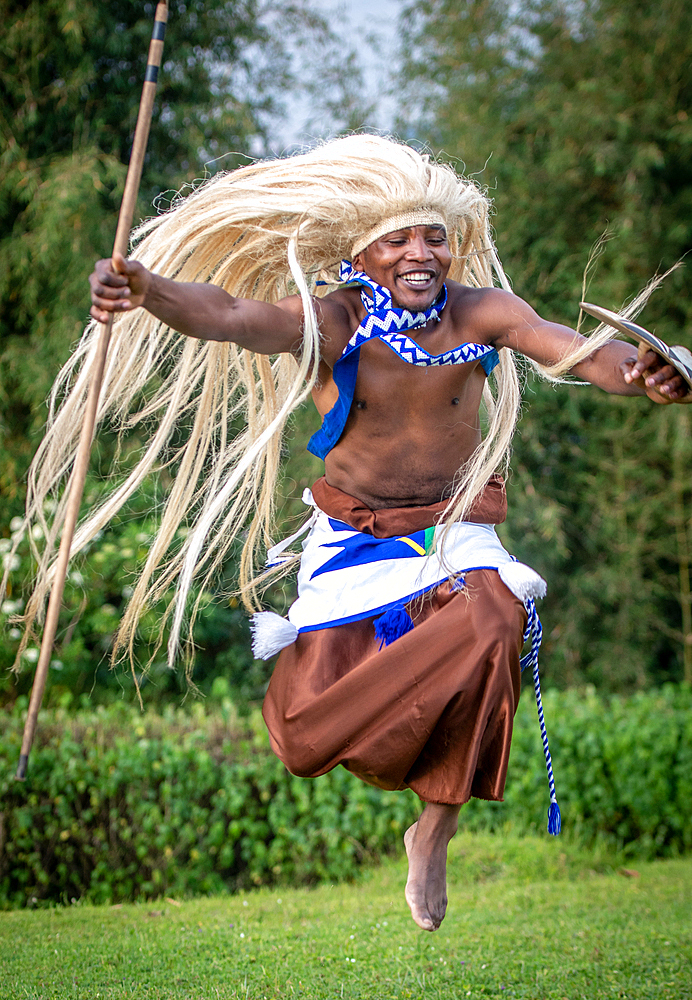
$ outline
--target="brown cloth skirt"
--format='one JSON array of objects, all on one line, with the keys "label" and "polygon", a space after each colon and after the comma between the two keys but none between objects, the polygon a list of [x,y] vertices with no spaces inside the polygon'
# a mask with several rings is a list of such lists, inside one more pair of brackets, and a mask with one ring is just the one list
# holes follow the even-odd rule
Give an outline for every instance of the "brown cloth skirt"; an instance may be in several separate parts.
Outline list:
[{"label": "brown cloth skirt", "polygon": [[[472,796],[496,801],[503,798],[514,716],[520,692],[520,655],[526,618],[524,606],[502,582],[495,570],[476,570],[465,574],[463,590],[458,591],[447,581],[407,607],[415,628],[380,650],[372,618],[300,634],[295,643],[281,651],[262,707],[273,750],[293,774],[315,777],[341,764],[366,782],[390,790],[410,787],[427,803],[462,804]],[[431,526],[446,504],[370,511],[359,501],[319,480],[312,491],[317,504],[328,514],[378,537],[405,534]],[[491,483],[473,512],[473,520],[494,523],[504,520],[504,488]]]}]

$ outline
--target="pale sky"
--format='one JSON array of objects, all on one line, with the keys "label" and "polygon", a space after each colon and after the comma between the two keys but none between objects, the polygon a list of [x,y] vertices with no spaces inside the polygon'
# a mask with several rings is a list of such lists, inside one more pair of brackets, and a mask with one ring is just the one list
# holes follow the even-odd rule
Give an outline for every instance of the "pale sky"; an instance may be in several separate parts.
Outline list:
[{"label": "pale sky", "polygon": [[[385,93],[391,70],[396,41],[396,23],[402,4],[401,0],[320,0],[320,8],[330,19],[334,31],[343,35],[350,45],[356,48],[364,73],[369,94],[381,94],[376,120],[367,124],[386,130],[391,127],[394,110],[392,96]],[[310,111],[298,101],[290,101],[284,129],[274,139],[280,146],[309,141],[320,129],[305,132],[305,123]]]},{"label": "pale sky", "polygon": [[[361,50],[367,82],[371,87],[387,82],[388,72],[391,66],[396,44],[397,21],[402,4],[401,0],[321,0],[325,7],[334,6],[337,10],[342,9],[349,22],[351,39],[360,34],[366,39]],[[382,112],[391,114],[391,107],[385,99]]]}]

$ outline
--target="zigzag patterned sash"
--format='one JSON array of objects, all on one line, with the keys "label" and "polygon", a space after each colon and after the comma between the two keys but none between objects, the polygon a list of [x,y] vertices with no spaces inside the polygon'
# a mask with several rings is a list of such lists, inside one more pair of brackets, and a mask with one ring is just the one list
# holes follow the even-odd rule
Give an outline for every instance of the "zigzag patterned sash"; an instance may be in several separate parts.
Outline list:
[{"label": "zigzag patterned sash", "polygon": [[[367,274],[355,270],[349,261],[343,260],[340,266],[339,278],[345,282],[355,282],[364,286],[361,292],[361,299],[368,312],[343,351],[340,360],[369,340],[379,338],[406,362],[423,367],[431,367],[452,364],[460,364],[487,358],[490,367],[483,366],[487,373],[499,362],[497,351],[492,346],[469,343],[462,344],[455,348],[437,355],[430,355],[413,340],[399,331],[421,328],[431,321],[439,321],[447,300],[447,289],[444,285],[439,297],[427,310],[415,313],[406,309],[393,307],[391,291],[375,283]],[[372,297],[367,293],[366,288],[371,291]]]},{"label": "zigzag patterned sash", "polygon": [[360,346],[373,339],[380,339],[404,361],[417,366],[430,367],[479,361],[488,375],[499,361],[498,353],[493,346],[467,343],[438,355],[430,355],[413,340],[399,331],[417,329],[432,321],[439,321],[447,301],[447,289],[444,285],[437,300],[426,310],[415,313],[409,310],[393,306],[391,292],[373,281],[367,274],[355,270],[350,261],[342,260],[339,275],[341,281],[357,283],[363,286],[360,297],[367,311],[366,315],[344,349],[333,370],[333,378],[340,394],[333,408],[324,417],[322,427],[310,439],[306,449],[322,460],[335,445],[343,432],[353,400],[357,376]]}]

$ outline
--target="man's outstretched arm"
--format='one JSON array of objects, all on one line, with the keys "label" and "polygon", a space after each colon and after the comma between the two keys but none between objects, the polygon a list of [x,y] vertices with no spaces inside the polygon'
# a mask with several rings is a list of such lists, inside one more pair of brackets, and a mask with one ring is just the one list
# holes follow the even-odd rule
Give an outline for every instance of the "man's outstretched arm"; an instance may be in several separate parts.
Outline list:
[{"label": "man's outstretched arm", "polygon": [[[689,386],[673,367],[653,351],[649,351],[638,361],[636,346],[614,339],[571,368],[570,373],[612,394],[625,395],[646,395],[655,403],[668,403],[680,401],[689,394]],[[544,320],[524,301],[511,293],[496,290],[491,308],[494,315],[487,319],[501,332],[492,338],[496,347],[508,346],[543,365],[553,365],[576,346],[588,340],[568,327]]]},{"label": "man's outstretched arm", "polygon": [[184,335],[206,340],[229,341],[259,353],[270,354],[299,351],[302,343],[303,306],[298,296],[288,297],[276,305],[247,299],[234,298],[220,287],[206,283],[183,283],[164,278],[149,271],[139,262],[114,254],[114,258],[98,261],[90,278],[92,304],[90,314],[98,322],[107,322],[109,315],[142,307],[166,324]]}]

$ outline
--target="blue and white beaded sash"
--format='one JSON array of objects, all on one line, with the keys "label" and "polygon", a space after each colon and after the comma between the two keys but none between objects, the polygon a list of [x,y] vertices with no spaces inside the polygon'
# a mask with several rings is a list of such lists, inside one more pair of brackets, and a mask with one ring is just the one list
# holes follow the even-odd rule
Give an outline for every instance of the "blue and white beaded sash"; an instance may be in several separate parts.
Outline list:
[{"label": "blue and white beaded sash", "polygon": [[354,282],[362,285],[361,298],[367,311],[366,315],[344,349],[334,366],[333,376],[339,395],[334,407],[324,416],[322,426],[309,440],[307,450],[323,460],[340,438],[346,424],[353,400],[357,376],[360,346],[373,339],[380,339],[404,361],[417,366],[429,367],[478,361],[488,375],[499,362],[497,350],[489,345],[466,343],[438,355],[431,355],[401,331],[418,329],[433,321],[439,321],[447,301],[447,289],[444,285],[436,301],[427,310],[416,312],[393,306],[391,292],[374,281],[364,272],[356,271],[348,260],[342,260],[338,277],[344,282]]},{"label": "blue and white beaded sash", "polygon": [[346,346],[339,360],[343,359],[367,341],[378,337],[407,363],[427,367],[466,363],[487,358],[490,363],[485,369],[488,374],[499,360],[496,349],[491,346],[472,343],[464,343],[453,349],[437,355],[431,355],[412,339],[399,331],[421,328],[431,321],[440,321],[447,299],[447,290],[444,284],[436,301],[426,310],[414,313],[407,309],[394,307],[391,292],[375,282],[364,272],[356,271],[348,260],[342,260],[338,277],[344,282],[354,282],[362,285],[361,299],[367,311],[366,315]]}]

